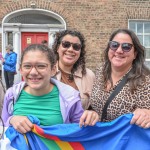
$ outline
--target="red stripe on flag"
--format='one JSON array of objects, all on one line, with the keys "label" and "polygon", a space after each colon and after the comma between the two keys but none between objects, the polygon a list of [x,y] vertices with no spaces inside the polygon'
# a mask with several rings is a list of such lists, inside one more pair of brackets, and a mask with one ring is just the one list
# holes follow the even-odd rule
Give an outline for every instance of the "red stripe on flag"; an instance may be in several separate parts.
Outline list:
[{"label": "red stripe on flag", "polygon": [[68,143],[72,146],[73,150],[85,150],[85,149],[81,143],[79,142],[70,142]]},{"label": "red stripe on flag", "polygon": [[34,129],[33,132],[35,129],[36,132],[34,133],[38,133],[37,134],[42,136],[48,139],[56,141],[54,140],[59,141],[61,140],[56,136],[50,135],[45,134],[43,130],[43,129],[36,125],[34,125]]}]

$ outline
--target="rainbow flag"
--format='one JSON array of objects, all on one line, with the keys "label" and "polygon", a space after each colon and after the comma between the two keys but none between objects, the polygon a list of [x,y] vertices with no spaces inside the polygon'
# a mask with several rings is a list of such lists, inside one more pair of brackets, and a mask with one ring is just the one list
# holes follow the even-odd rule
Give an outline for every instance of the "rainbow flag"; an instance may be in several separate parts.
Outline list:
[{"label": "rainbow flag", "polygon": [[[13,148],[8,150],[135,150],[133,149],[140,150],[150,150],[150,129],[144,129],[139,127],[135,125],[130,125],[130,121],[132,117],[132,114],[126,114],[116,119],[111,122],[103,123],[98,122],[95,126],[89,126],[80,128],[78,124],[62,124],[45,127],[39,125],[39,120],[33,116],[29,116],[29,119],[35,123],[33,130],[25,135],[19,133],[12,127],[8,128],[5,133],[6,137],[10,142],[9,146]],[[49,141],[52,141],[54,145],[53,147],[49,147]],[[47,138],[47,142],[43,142],[43,138]],[[2,150],[5,150],[4,146]]]}]

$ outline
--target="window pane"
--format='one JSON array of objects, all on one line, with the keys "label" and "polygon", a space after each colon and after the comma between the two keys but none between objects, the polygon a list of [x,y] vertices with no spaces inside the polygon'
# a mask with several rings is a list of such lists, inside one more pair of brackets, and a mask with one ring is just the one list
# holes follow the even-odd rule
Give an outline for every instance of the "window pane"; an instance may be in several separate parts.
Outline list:
[{"label": "window pane", "polygon": [[145,29],[144,27],[145,32],[144,30],[145,33],[150,33],[150,23],[148,22],[147,21],[144,25]]},{"label": "window pane", "polygon": [[13,44],[13,33],[12,32],[8,32],[8,44],[14,45]]},{"label": "window pane", "polygon": [[135,24],[136,26],[135,22],[129,22],[129,29],[136,33],[136,27]]},{"label": "window pane", "polygon": [[138,35],[138,39],[139,39],[141,44],[143,45],[143,36],[142,35]]},{"label": "window pane", "polygon": [[146,66],[149,68],[150,68],[150,61],[145,61]]},{"label": "window pane", "polygon": [[150,47],[150,35],[145,35],[144,38],[144,46],[146,47]]},{"label": "window pane", "polygon": [[150,59],[150,48],[147,48],[146,51],[146,59]]},{"label": "window pane", "polygon": [[143,33],[143,23],[137,23],[137,33]]},{"label": "window pane", "polygon": [[133,20],[132,22],[130,19],[129,24],[129,29],[130,29],[135,32],[139,39],[141,44],[145,47],[146,55],[146,59],[145,63],[150,69],[150,21],[146,21],[138,20],[137,21]]}]

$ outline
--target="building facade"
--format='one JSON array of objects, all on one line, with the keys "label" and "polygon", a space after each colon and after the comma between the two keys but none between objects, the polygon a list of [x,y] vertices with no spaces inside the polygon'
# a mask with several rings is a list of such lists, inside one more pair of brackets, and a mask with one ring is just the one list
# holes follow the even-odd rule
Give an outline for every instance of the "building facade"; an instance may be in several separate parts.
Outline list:
[{"label": "building facade", "polygon": [[[73,29],[81,31],[84,35],[86,39],[87,66],[94,71],[97,65],[101,62],[102,54],[106,46],[109,37],[111,33],[115,30],[119,28],[129,28],[135,32],[138,36],[141,42],[146,49],[146,64],[150,67],[150,0],[0,0],[1,5],[0,6],[0,47],[3,55],[5,55],[5,46],[8,44],[13,44],[14,50],[18,55],[17,69],[19,69],[19,63],[21,54],[23,50],[28,44],[35,43],[40,43],[44,39],[48,41],[49,46],[51,46],[53,42],[56,32],[61,30],[68,29]],[[22,79],[19,73],[18,73],[15,78],[16,83]]]}]

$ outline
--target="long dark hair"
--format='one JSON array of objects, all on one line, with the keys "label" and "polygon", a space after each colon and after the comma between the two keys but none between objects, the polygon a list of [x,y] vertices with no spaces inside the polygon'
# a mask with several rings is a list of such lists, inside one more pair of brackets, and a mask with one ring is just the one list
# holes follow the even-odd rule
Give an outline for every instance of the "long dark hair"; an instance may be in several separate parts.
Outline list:
[{"label": "long dark hair", "polygon": [[50,49],[50,48],[45,45],[39,44],[32,44],[27,47],[25,49],[22,54],[21,59],[21,65],[25,54],[29,52],[30,51],[40,51],[44,53],[45,53],[45,54],[49,61],[51,65],[51,68],[53,68],[53,67],[56,63],[56,57],[53,51],[53,50]]},{"label": "long dark hair", "polygon": [[72,70],[71,71],[72,74],[77,70],[80,65],[82,69],[82,74],[86,74],[85,58],[86,51],[85,50],[85,39],[83,35],[78,31],[66,30],[63,31],[61,31],[56,33],[56,37],[53,45],[53,49],[56,55],[56,59],[59,60],[59,56],[57,52],[57,51],[64,36],[69,35],[76,37],[78,37],[81,43],[82,47],[81,46],[81,51],[79,59],[77,60],[73,66]]},{"label": "long dark hair", "polygon": [[[145,76],[150,74],[150,70],[146,67],[144,63],[145,61],[145,49],[141,44],[138,38],[134,32],[128,29],[119,29],[115,31],[114,31],[111,36],[110,35],[109,41],[112,41],[115,36],[120,33],[128,34],[131,38],[133,43],[135,52],[137,53],[136,57],[133,61],[132,65],[132,69],[128,77],[129,84],[131,92],[133,93],[134,90],[136,90],[138,85],[140,85],[143,80],[145,80]],[[105,87],[107,83],[109,81],[111,81],[112,84],[111,73],[111,61],[110,63],[108,56],[109,46],[108,44],[104,52],[104,62],[103,73],[104,83]]]}]

